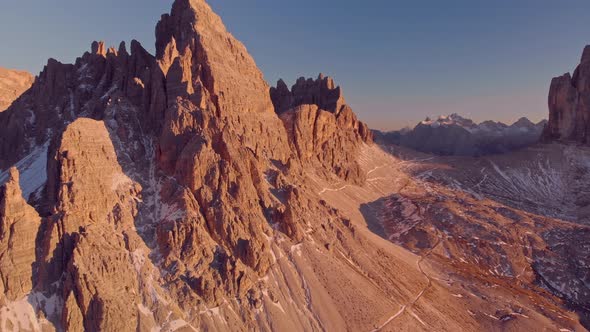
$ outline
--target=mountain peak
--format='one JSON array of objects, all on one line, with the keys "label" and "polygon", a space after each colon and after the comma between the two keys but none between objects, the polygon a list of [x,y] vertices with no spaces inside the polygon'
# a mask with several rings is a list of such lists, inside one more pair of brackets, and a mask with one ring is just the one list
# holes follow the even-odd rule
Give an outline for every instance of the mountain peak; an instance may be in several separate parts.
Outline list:
[{"label": "mountain peak", "polygon": [[225,30],[220,18],[212,19],[215,15],[211,9],[204,1],[194,0],[176,0],[173,4],[170,13],[163,14],[156,28],[156,55],[158,59],[162,58],[164,50],[173,37],[177,43],[179,49],[184,49],[195,35],[197,24],[201,27],[212,27],[215,25],[222,25],[221,30]]},{"label": "mountain peak", "polygon": [[534,123],[530,121],[527,117],[522,117],[514,123],[513,126],[520,127],[534,127],[535,125]]},{"label": "mountain peak", "polygon": [[181,77],[181,84],[186,85],[188,95],[201,91],[204,88],[220,112],[272,112],[273,108],[268,93],[269,88],[261,72],[243,44],[233,37],[226,29],[220,17],[214,13],[209,5],[204,0],[178,0],[173,3],[171,14],[163,14],[156,28],[156,57],[164,71],[171,69],[176,70],[174,74]]}]

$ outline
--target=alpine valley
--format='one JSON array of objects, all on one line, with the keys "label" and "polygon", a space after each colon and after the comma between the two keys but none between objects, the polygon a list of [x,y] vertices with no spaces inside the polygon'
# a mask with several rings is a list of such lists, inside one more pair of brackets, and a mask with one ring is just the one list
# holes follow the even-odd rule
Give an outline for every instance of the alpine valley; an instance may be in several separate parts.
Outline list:
[{"label": "alpine valley", "polygon": [[[113,49],[98,41],[71,65],[51,59],[35,79],[25,73],[0,70],[0,253],[0,331],[585,331],[590,322],[590,46],[585,51],[577,71],[553,80],[549,98],[549,121],[537,126],[524,119],[511,127],[490,121],[479,125],[455,115],[423,122],[411,133],[411,145],[385,139],[360,121],[344,98],[343,90],[329,77],[301,78],[290,88],[282,80],[271,88],[242,43],[234,38],[204,0],[177,0],[157,24],[155,54],[151,54],[136,40]],[[444,148],[465,136],[473,140],[466,153],[424,144],[425,138],[449,135]],[[487,132],[485,141],[475,134]]]}]

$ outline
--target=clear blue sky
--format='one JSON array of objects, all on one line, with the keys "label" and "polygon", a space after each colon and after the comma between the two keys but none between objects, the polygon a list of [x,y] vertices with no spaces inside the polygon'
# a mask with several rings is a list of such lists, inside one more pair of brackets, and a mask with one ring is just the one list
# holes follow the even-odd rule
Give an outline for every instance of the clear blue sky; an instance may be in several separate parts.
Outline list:
[{"label": "clear blue sky", "polygon": [[[222,17],[229,30],[244,42],[272,85],[280,77],[291,83],[299,76],[316,76],[320,72],[333,76],[343,88],[347,99],[361,118],[375,128],[395,128],[416,123],[426,116],[456,112],[480,120],[488,119],[510,121],[525,115],[537,121],[547,115],[546,98],[551,77],[573,70],[579,60],[583,46],[590,43],[590,1],[586,0],[444,0],[320,0],[209,0],[210,4]],[[155,25],[160,15],[169,11],[172,0],[106,0],[98,1],[76,0],[3,0],[0,4],[0,66],[23,69],[37,74],[50,56],[64,62],[71,62],[89,48],[91,40],[104,40],[111,45],[117,45],[122,40],[138,39],[148,50],[153,50]]]}]

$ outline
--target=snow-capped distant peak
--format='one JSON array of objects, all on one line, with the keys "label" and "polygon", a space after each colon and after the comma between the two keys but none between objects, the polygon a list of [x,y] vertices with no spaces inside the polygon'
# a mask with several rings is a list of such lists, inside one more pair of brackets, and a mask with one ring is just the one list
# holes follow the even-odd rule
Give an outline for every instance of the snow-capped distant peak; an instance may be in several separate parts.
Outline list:
[{"label": "snow-capped distant peak", "polygon": [[452,126],[454,125],[462,127],[469,131],[476,129],[475,127],[477,126],[472,120],[464,118],[454,112],[453,114],[447,115],[441,115],[435,120],[433,120],[429,117],[424,120],[420,124],[427,126],[432,126],[430,127],[437,128],[443,126]]},{"label": "snow-capped distant peak", "polygon": [[472,133],[478,133],[495,136],[499,136],[511,133],[517,131],[525,133],[526,132],[536,132],[539,128],[544,126],[544,122],[542,122],[535,124],[525,117],[521,118],[513,124],[509,126],[501,122],[497,122],[489,120],[478,124],[455,113],[448,115],[440,115],[434,120],[429,117],[420,123],[420,125],[427,126],[434,128],[454,126],[460,127]]},{"label": "snow-capped distant peak", "polygon": [[516,127],[526,127],[531,128],[535,126],[535,124],[525,117],[522,117],[511,126]]}]

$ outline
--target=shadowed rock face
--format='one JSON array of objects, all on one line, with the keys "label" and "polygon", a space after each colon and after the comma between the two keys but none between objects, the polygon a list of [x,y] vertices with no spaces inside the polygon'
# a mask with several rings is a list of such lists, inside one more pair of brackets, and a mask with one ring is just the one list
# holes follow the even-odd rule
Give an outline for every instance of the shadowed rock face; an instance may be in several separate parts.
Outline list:
[{"label": "shadowed rock face", "polygon": [[34,77],[28,72],[5,69],[6,68],[0,68],[0,112],[6,110],[12,103],[15,100],[23,93],[30,88],[34,81]]},{"label": "shadowed rock face", "polygon": [[584,144],[589,144],[590,138],[590,46],[586,46],[583,52],[581,62],[574,72],[573,76],[568,73],[562,76],[554,78],[551,83],[548,101],[549,105],[549,122],[543,136],[546,141],[572,141]]}]

